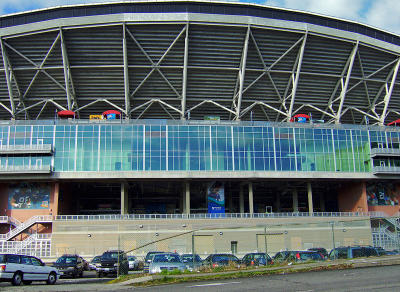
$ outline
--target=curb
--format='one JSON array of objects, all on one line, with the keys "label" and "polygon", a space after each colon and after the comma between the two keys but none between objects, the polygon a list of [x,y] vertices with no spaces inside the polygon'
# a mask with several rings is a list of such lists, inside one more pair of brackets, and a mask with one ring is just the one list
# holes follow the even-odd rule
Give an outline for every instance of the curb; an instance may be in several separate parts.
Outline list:
[{"label": "curb", "polygon": [[234,274],[240,272],[246,273],[267,271],[284,270],[301,270],[307,268],[312,268],[327,267],[331,268],[340,267],[345,269],[349,269],[370,267],[383,266],[400,265],[400,256],[395,258],[375,258],[368,260],[364,259],[348,260],[340,260],[333,262],[314,263],[308,264],[300,264],[292,265],[280,266],[269,268],[260,268],[243,270],[227,271],[226,272],[210,273],[185,274],[179,275],[149,275],[132,279],[120,283],[114,284],[117,285],[124,286],[139,283],[143,283],[148,281],[161,279],[166,276],[170,278],[188,278],[213,276]]}]

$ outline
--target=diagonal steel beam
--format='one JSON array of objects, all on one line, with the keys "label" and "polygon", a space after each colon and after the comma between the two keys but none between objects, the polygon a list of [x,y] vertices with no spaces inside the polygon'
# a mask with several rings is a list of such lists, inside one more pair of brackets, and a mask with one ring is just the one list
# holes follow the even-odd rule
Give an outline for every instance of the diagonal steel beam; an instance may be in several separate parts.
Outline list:
[{"label": "diagonal steel beam", "polygon": [[184,49],[184,53],[182,79],[182,87],[181,108],[181,119],[185,119],[186,104],[187,94],[187,84],[188,68],[188,64],[189,44],[189,23],[187,23],[186,26],[185,42]]},{"label": "diagonal steel beam", "polygon": [[[21,53],[10,45],[8,43],[4,42],[4,45],[11,49],[13,51],[31,64],[37,69],[39,68],[39,65],[38,65],[30,59]],[[59,86],[59,87],[65,91],[65,87],[61,84],[48,73],[45,69],[41,69],[44,74]]]},{"label": "diagonal steel beam", "polygon": [[288,113],[287,120],[290,120],[291,116],[292,116],[293,108],[295,100],[298,84],[304,54],[306,42],[307,40],[307,33],[304,37],[302,44],[300,48],[297,67],[295,75],[293,73],[292,76],[292,83],[293,83],[291,95],[291,100]]},{"label": "diagonal steel beam", "polygon": [[245,75],[247,58],[248,52],[248,48],[250,33],[250,29],[251,31],[250,24],[247,29],[245,38],[244,42],[244,46],[242,54],[241,62],[239,72],[239,86],[238,99],[236,107],[236,114],[235,119],[238,120],[240,119],[241,103],[242,103],[243,93]]},{"label": "diagonal steel beam", "polygon": [[59,34],[61,38],[61,46],[62,58],[63,64],[64,78],[66,93],[68,108],[68,110],[72,110],[77,107],[78,107],[76,100],[75,94],[71,85],[72,83],[71,72],[68,55],[65,39],[64,34],[62,29],[60,27],[60,32]]},{"label": "diagonal steel beam", "polygon": [[386,92],[384,99],[384,108],[381,115],[380,120],[380,125],[384,125],[385,120],[387,112],[393,90],[398,73],[399,68],[400,64],[400,58],[399,58],[396,63],[392,71],[392,77],[389,88],[388,87],[388,83],[385,84],[385,88]]},{"label": "diagonal steel beam", "polygon": [[212,100],[203,100],[203,101],[196,105],[186,111],[186,113],[190,112],[195,109],[201,106],[206,103],[210,103],[230,113],[235,115],[236,113],[236,112],[216,102]]},{"label": "diagonal steel beam", "polygon": [[336,114],[335,123],[338,124],[340,123],[340,118],[341,120],[343,106],[347,90],[351,75],[354,62],[355,58],[358,48],[359,43],[357,40],[357,42],[353,48],[353,49],[350,56],[350,62],[347,70],[346,78],[343,84],[343,80],[342,78],[341,85],[342,89],[340,94],[339,96],[340,102],[339,107]]},{"label": "diagonal steel beam", "polygon": [[[124,22],[122,26],[123,32],[122,36],[123,38],[122,43],[123,51],[123,55],[124,75],[124,89],[125,105],[125,109],[126,113],[129,113],[131,108],[130,101],[130,96],[129,75],[128,54],[127,42],[126,37],[126,25]],[[126,116],[129,118],[129,115]]]},{"label": "diagonal steel beam", "polygon": [[15,110],[16,112],[14,97],[11,80],[10,75],[10,66],[7,54],[5,50],[4,41],[2,38],[0,40],[2,53],[3,63],[3,67],[4,65],[6,79],[9,97],[10,101],[11,111],[12,118],[15,118]]},{"label": "diagonal steel beam", "polygon": [[22,98],[23,98],[24,100],[28,93],[36,79],[43,67],[46,61],[55,47],[60,38],[60,32],[56,37],[51,46],[47,52],[41,63],[38,68],[37,68],[35,73],[28,86],[23,94]]}]

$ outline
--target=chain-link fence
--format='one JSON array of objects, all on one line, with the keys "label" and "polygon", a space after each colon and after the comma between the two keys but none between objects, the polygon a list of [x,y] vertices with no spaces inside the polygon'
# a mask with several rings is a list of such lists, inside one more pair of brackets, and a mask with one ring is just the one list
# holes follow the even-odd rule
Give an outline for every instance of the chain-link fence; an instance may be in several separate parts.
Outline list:
[{"label": "chain-link fence", "polygon": [[[373,239],[374,228],[371,228],[371,221],[370,217],[347,218],[283,218],[267,220],[263,219],[234,219],[162,220],[134,220],[96,221],[84,220],[72,222],[68,221],[53,222],[52,256],[56,257],[66,253],[76,253],[88,258],[100,255],[105,251],[118,249],[126,251],[128,255],[133,255],[142,260],[149,251],[175,252],[180,254],[193,253],[198,254],[203,259],[213,253],[231,253],[241,258],[247,253],[254,252],[265,252],[272,256],[279,251],[288,250],[304,250],[317,247],[329,250],[340,246],[371,245],[378,244]],[[391,247],[399,247],[399,240],[395,241]]]}]

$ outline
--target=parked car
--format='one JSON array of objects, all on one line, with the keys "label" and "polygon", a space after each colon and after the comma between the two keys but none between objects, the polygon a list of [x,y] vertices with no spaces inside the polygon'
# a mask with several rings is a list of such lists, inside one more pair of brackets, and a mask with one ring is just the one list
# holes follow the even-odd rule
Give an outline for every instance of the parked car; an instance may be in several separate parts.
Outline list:
[{"label": "parked car", "polygon": [[129,270],[138,270],[140,265],[140,262],[138,258],[137,260],[137,257],[130,255],[132,256],[127,256],[129,266]]},{"label": "parked car", "polygon": [[193,258],[193,254],[183,254],[181,257],[182,261],[186,264],[187,268],[191,271],[195,270],[199,268],[203,265],[203,261],[199,255],[195,254]]},{"label": "parked car", "polygon": [[260,265],[264,266],[273,264],[273,260],[272,259],[268,254],[264,253],[248,253],[242,258],[241,263],[247,266],[260,266]]},{"label": "parked car", "polygon": [[12,254],[0,254],[0,281],[4,282],[5,281],[11,282],[13,285],[18,286],[22,284],[22,283],[28,285],[32,283],[32,281],[46,281],[46,283],[51,285],[56,283],[60,276],[58,271],[56,268],[47,266],[38,258],[32,256]]},{"label": "parked car", "polygon": [[147,253],[144,260],[144,264],[143,271],[144,273],[148,273],[149,271],[149,266],[151,262],[154,255],[164,253],[166,252],[158,251],[151,251]]},{"label": "parked car", "polygon": [[128,260],[126,254],[121,250],[110,250],[112,251],[107,251],[103,253],[100,260],[100,264],[97,264],[96,271],[96,276],[99,278],[109,274],[116,274],[123,275],[128,274],[129,266]]},{"label": "parked car", "polygon": [[315,251],[321,253],[324,257],[324,259],[327,259],[328,257],[328,253],[326,249],[325,248],[321,248],[315,247],[317,248],[310,248],[307,250],[311,251]]},{"label": "parked car", "polygon": [[399,253],[399,251],[395,249],[396,250],[386,251],[387,256],[388,255],[398,255]]},{"label": "parked car", "polygon": [[281,251],[283,252],[279,252],[273,257],[274,261],[279,263],[286,262],[298,262],[317,261],[322,261],[326,258],[320,253],[315,251]]},{"label": "parked car", "polygon": [[348,246],[346,247],[339,247],[332,250],[331,251],[329,255],[329,259],[333,260],[334,259],[347,259],[363,257],[377,256],[379,255],[377,251],[374,247],[366,246]]},{"label": "parked car", "polygon": [[187,269],[186,265],[182,261],[181,257],[176,253],[164,253],[160,254],[155,254],[153,257],[151,262],[149,266],[149,272],[150,274],[159,273],[165,270],[166,271],[171,271],[176,270],[183,271]]},{"label": "parked car", "polygon": [[74,278],[83,276],[83,272],[85,269],[85,262],[82,257],[78,256],[80,255],[65,254],[57,259],[53,266],[58,269],[60,276],[70,276]]},{"label": "parked car", "polygon": [[378,253],[378,256],[381,256],[388,255],[388,252],[384,249],[381,247],[375,247],[375,249]]},{"label": "parked car", "polygon": [[101,256],[95,256],[89,264],[89,270],[96,270],[96,266],[99,265],[100,267],[100,264]]},{"label": "parked car", "polygon": [[229,264],[240,265],[240,261],[235,255],[231,254],[210,254],[204,261],[204,265],[210,266],[211,267],[228,266]]}]

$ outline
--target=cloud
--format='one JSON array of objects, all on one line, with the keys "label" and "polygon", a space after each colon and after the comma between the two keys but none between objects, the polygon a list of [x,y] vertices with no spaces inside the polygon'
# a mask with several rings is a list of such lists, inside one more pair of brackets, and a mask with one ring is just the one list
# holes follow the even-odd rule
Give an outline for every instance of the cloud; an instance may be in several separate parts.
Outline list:
[{"label": "cloud", "polygon": [[371,25],[378,27],[383,28],[397,34],[400,34],[400,20],[399,16],[400,14],[400,2],[397,0],[382,0],[378,1],[374,1],[365,16],[365,22]]}]

